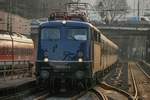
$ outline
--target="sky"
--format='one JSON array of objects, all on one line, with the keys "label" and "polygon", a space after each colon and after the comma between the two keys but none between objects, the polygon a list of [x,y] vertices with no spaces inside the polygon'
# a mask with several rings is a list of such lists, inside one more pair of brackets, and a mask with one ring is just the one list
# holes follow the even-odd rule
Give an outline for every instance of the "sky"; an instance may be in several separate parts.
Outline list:
[{"label": "sky", "polygon": [[84,2],[92,4],[96,4],[94,3],[98,0],[82,0],[80,1]]},{"label": "sky", "polygon": [[[136,4],[137,4],[137,1],[139,0],[127,0],[128,5],[132,8],[134,8],[135,4]],[[86,2],[92,4],[90,3],[95,4],[96,1],[99,1],[97,0],[81,0],[82,2]],[[134,5],[134,1],[135,3]]]},{"label": "sky", "polygon": [[129,6],[133,7],[134,5],[134,0],[127,0]]}]

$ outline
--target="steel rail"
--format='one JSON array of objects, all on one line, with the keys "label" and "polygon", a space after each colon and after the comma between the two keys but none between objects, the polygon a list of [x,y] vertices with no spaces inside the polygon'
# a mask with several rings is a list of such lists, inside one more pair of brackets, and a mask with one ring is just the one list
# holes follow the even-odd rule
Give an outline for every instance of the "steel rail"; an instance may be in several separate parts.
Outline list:
[{"label": "steel rail", "polygon": [[83,96],[88,92],[86,91],[82,91],[84,92],[80,92],[78,95],[71,97],[71,100],[76,100]]},{"label": "steel rail", "polygon": [[136,63],[137,67],[143,72],[146,77],[150,80],[150,76],[142,69],[138,63]]},{"label": "steel rail", "polygon": [[89,90],[92,92],[97,95],[97,97],[101,100],[108,100],[108,99],[102,92],[97,90],[93,88],[94,89]]},{"label": "steel rail", "polygon": [[135,94],[134,92],[133,97],[132,99],[134,100],[138,100],[138,87],[136,83],[135,77],[131,68],[131,64],[129,65],[128,65],[130,70],[131,76],[133,82],[134,90]]},{"label": "steel rail", "polygon": [[108,83],[103,82],[101,83],[99,83],[101,88],[103,88],[105,90],[112,90],[117,92],[121,94],[130,99],[133,97],[128,93],[125,91],[115,87],[107,84]]},{"label": "steel rail", "polygon": [[22,100],[25,96],[29,94],[29,90],[24,90],[26,91],[22,91],[8,96],[4,96],[0,97],[0,100]]},{"label": "steel rail", "polygon": [[38,94],[39,95],[34,98],[32,99],[35,100],[42,100],[46,99],[49,95],[49,92],[45,91],[42,92]]}]

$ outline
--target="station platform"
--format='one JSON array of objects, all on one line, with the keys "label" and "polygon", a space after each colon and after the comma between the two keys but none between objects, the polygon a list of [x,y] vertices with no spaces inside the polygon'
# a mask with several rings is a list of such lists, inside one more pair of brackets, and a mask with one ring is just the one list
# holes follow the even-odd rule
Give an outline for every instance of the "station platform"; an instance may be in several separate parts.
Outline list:
[{"label": "station platform", "polygon": [[0,100],[1,100],[1,97],[6,97],[10,95],[15,95],[13,94],[19,93],[23,91],[28,90],[33,87],[36,86],[35,78],[29,77],[25,77],[17,79],[16,79],[4,81],[0,80]]},{"label": "station platform", "polygon": [[20,86],[26,84],[30,83],[35,81],[35,78],[28,77],[24,77],[24,78],[15,79],[11,80],[7,80],[3,81],[5,80],[2,81],[1,79],[0,84],[0,90],[8,88],[12,88]]}]

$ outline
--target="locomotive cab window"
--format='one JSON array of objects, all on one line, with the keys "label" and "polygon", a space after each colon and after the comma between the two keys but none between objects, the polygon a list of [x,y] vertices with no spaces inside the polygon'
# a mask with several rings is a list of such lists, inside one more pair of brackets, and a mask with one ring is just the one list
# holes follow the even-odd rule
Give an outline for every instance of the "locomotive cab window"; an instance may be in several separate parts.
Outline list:
[{"label": "locomotive cab window", "polygon": [[41,40],[59,40],[60,38],[60,30],[57,28],[43,28],[41,31]]},{"label": "locomotive cab window", "polygon": [[74,40],[79,40],[83,41],[87,40],[87,37],[88,33],[87,29],[76,29],[78,28],[74,29],[70,28],[72,29],[66,29],[67,39]]}]

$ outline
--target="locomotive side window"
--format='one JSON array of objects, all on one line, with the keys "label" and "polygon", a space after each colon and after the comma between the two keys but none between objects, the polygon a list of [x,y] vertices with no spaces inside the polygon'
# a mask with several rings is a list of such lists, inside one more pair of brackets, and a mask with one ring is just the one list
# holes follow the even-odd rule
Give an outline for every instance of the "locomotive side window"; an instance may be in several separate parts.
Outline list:
[{"label": "locomotive side window", "polygon": [[41,31],[41,40],[56,40],[60,39],[60,30],[56,28],[43,28]]},{"label": "locomotive side window", "polygon": [[97,36],[98,34],[97,38],[99,39],[97,39],[99,43],[100,41],[100,34],[98,32]]},{"label": "locomotive side window", "polygon": [[87,36],[88,32],[87,29],[66,29],[67,39],[76,40],[87,40]]},{"label": "locomotive side window", "polygon": [[97,42],[100,42],[100,35],[98,31],[94,30],[93,35],[93,40]]},{"label": "locomotive side window", "polygon": [[94,41],[97,41],[97,35],[94,31]]}]

